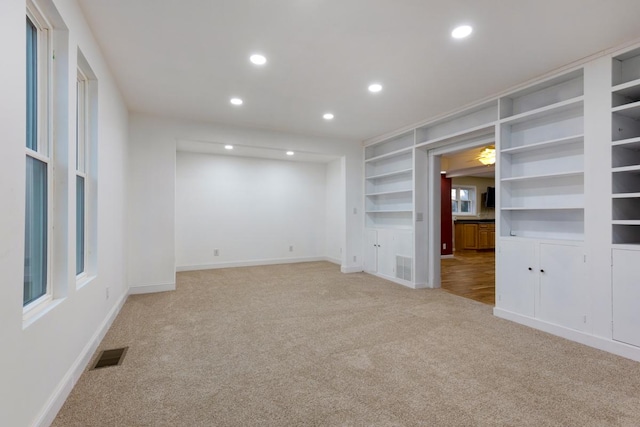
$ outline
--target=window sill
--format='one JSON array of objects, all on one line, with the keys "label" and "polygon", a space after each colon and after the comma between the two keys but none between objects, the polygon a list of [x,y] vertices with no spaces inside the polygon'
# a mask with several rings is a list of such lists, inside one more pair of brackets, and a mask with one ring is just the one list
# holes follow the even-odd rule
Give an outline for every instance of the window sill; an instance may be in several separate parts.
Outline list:
[{"label": "window sill", "polygon": [[24,330],[50,312],[64,301],[64,298],[60,298],[56,299],[51,299],[44,301],[36,307],[23,314],[23,330]]},{"label": "window sill", "polygon": [[97,275],[93,275],[89,276],[85,274],[76,277],[76,290],[78,290],[84,287],[89,284],[96,279]]}]

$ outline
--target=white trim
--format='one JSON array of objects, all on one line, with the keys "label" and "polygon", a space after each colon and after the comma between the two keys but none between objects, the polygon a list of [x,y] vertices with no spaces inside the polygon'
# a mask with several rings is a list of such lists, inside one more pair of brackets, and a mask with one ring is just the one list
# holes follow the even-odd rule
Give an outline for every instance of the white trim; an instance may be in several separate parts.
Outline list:
[{"label": "white trim", "polygon": [[272,259],[250,260],[244,261],[224,262],[212,264],[181,266],[176,266],[176,272],[193,271],[212,269],[244,267],[268,265],[286,264],[293,263],[328,261],[327,257],[303,257],[299,258],[288,258]]},{"label": "white trim", "polygon": [[35,419],[33,425],[37,427],[45,427],[51,425],[75,385],[89,363],[100,343],[101,342],[125,303],[128,295],[124,293],[118,302],[112,309],[71,366],[51,395],[42,410]]},{"label": "white trim", "polygon": [[341,272],[345,274],[349,274],[362,272],[364,271],[362,266],[343,266],[345,265],[341,266]]},{"label": "white trim", "polygon": [[452,254],[448,255],[441,255],[441,259],[453,259],[454,257],[454,255]]},{"label": "white trim", "polygon": [[331,263],[341,266],[341,260],[337,258],[329,257],[325,257],[325,259],[324,260]]},{"label": "white trim", "polygon": [[586,333],[542,321],[531,317],[525,316],[494,307],[493,314],[497,317],[511,321],[572,341],[636,361],[640,362],[640,348],[616,341],[605,338],[592,335]]},{"label": "white trim", "polygon": [[130,287],[128,294],[131,295],[141,294],[156,293],[169,291],[173,291],[177,288],[175,283],[170,283],[168,284],[157,284],[134,286]]}]

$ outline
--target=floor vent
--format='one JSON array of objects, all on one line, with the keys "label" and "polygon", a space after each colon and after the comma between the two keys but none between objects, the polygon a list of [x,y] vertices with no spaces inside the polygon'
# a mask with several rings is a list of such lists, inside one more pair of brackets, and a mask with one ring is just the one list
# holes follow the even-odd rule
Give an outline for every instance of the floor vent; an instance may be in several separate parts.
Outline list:
[{"label": "floor vent", "polygon": [[105,350],[101,352],[97,360],[91,369],[97,369],[112,366],[118,366],[121,364],[128,349],[128,347],[124,347],[115,349]]}]

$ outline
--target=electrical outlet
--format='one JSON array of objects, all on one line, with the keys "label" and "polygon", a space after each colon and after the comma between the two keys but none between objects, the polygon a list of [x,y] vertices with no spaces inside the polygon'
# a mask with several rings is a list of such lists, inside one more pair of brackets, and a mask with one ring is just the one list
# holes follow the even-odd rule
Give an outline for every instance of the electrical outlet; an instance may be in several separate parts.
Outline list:
[{"label": "electrical outlet", "polygon": [[447,248],[447,244],[445,243],[443,243],[443,250],[446,250]]},{"label": "electrical outlet", "polygon": [[357,262],[357,256],[354,255],[353,258],[353,262]]},{"label": "electrical outlet", "polygon": [[106,299],[109,299],[110,294],[109,291],[110,290],[109,287],[106,287]]},{"label": "electrical outlet", "polygon": [[355,206],[353,209],[353,214],[357,214],[357,209]]},{"label": "electrical outlet", "polygon": [[214,249],[214,256],[219,256],[219,249]]}]

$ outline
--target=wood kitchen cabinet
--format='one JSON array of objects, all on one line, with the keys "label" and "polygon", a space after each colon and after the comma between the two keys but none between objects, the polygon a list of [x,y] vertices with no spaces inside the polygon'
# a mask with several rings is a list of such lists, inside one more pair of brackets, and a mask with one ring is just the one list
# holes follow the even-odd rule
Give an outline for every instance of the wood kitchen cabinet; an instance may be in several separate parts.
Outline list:
[{"label": "wood kitchen cabinet", "polygon": [[455,245],[456,250],[466,250],[489,249],[495,248],[495,223],[475,222],[465,223],[456,223],[455,230],[455,236],[456,240]]}]

